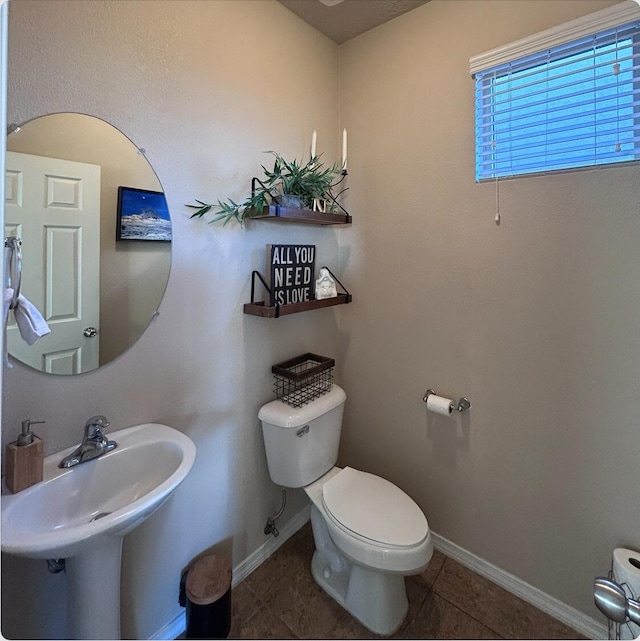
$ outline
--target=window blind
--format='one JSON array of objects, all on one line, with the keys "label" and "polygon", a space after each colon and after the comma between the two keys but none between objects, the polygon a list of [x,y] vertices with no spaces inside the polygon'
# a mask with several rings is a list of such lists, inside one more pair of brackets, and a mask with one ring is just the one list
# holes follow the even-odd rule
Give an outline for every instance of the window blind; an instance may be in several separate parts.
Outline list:
[{"label": "window blind", "polygon": [[640,19],[587,35],[475,72],[476,92],[476,175],[477,180],[640,160]]}]

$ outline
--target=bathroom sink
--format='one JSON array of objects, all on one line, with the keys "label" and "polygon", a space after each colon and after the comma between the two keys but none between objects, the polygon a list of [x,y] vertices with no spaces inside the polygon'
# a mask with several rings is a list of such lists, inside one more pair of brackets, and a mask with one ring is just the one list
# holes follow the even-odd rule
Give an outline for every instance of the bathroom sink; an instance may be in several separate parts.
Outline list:
[{"label": "bathroom sink", "polygon": [[104,537],[122,537],[136,527],[161,505],[185,478],[194,463],[196,448],[186,435],[165,425],[149,423],[109,433],[108,437],[118,443],[118,447],[103,456],[68,469],[58,468],[59,461],[74,450],[74,446],[45,458],[43,481],[14,495],[3,495],[1,512],[2,526],[1,547],[3,552],[24,557],[47,559],[69,558],[84,553],[95,543],[94,553],[98,551]]}]

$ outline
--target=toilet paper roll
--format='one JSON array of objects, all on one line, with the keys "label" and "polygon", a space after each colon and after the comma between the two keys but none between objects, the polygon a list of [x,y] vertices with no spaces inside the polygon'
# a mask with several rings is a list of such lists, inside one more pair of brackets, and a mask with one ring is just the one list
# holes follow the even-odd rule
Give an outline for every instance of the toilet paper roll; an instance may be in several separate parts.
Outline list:
[{"label": "toilet paper roll", "polygon": [[450,415],[453,410],[453,400],[433,394],[429,394],[427,398],[427,409],[435,413],[443,415]]},{"label": "toilet paper roll", "polygon": [[[626,593],[627,597],[637,600],[640,599],[640,553],[630,549],[620,548],[616,548],[613,554],[613,571],[614,579],[617,583],[621,584]],[[628,622],[620,626],[620,639],[634,639],[640,635],[640,626]]]}]

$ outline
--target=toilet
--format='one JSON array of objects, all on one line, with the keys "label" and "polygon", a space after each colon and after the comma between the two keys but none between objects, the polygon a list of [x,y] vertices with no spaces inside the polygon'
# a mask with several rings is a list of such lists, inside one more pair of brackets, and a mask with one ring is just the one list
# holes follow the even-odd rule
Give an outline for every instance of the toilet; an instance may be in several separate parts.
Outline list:
[{"label": "toilet", "polygon": [[427,566],[433,551],[432,536],[425,516],[416,503],[398,487],[381,477],[348,467],[336,467],[346,393],[334,383],[330,391],[299,408],[294,408],[279,400],[268,403],[261,408],[258,415],[262,425],[269,472],[274,483],[289,488],[304,488],[311,501],[311,520],[315,545],[311,568],[314,579],[326,592],[372,632],[388,636],[398,629],[406,616],[408,605],[404,576],[421,573]]}]

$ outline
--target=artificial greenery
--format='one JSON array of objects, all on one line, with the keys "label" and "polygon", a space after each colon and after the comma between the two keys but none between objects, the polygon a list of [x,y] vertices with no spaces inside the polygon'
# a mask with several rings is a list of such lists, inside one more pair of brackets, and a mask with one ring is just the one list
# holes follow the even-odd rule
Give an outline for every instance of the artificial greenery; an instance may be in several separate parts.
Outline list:
[{"label": "artificial greenery", "polygon": [[224,201],[218,200],[217,204],[209,204],[195,199],[198,204],[186,206],[197,210],[190,218],[202,217],[216,207],[218,211],[209,223],[223,222],[223,226],[235,219],[242,227],[245,218],[261,214],[264,208],[280,195],[289,194],[299,196],[304,207],[312,208],[314,199],[327,199],[335,201],[331,193],[331,187],[336,177],[342,173],[337,163],[330,167],[324,167],[319,156],[312,156],[305,165],[295,159],[289,163],[278,153],[269,151],[275,158],[273,170],[269,171],[263,164],[264,179],[257,181],[259,185],[251,196],[241,203],[237,203],[231,198]]}]

